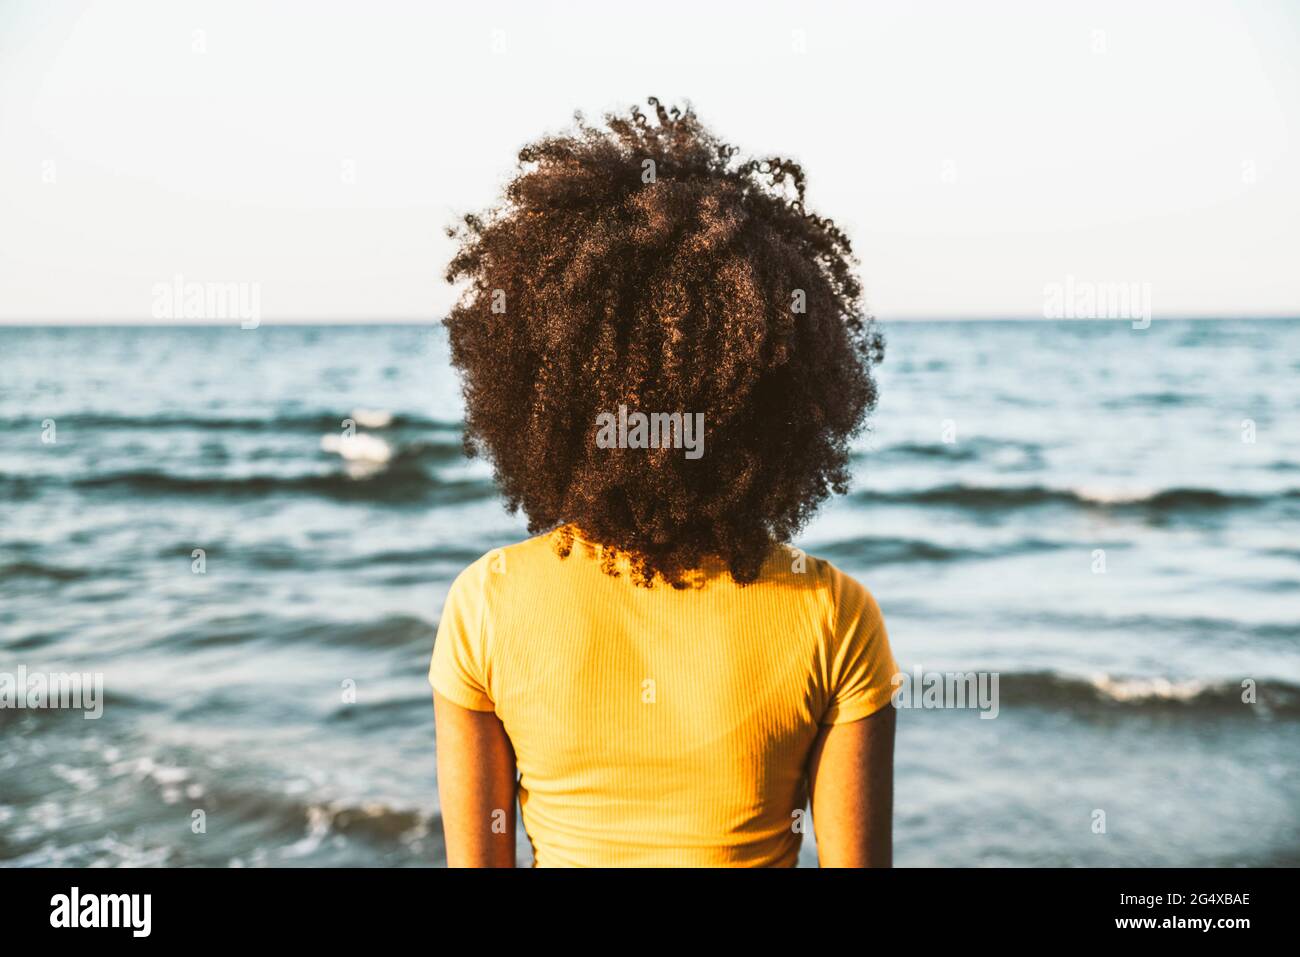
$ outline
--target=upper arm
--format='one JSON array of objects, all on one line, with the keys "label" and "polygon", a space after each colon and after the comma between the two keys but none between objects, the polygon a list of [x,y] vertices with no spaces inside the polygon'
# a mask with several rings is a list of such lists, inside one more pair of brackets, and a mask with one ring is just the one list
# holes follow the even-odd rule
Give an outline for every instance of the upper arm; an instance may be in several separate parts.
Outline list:
[{"label": "upper arm", "polygon": [[889,705],[862,719],[822,727],[810,755],[808,773],[812,807],[812,819],[821,867],[892,867],[893,757],[897,709]]},{"label": "upper arm", "polygon": [[481,559],[459,575],[449,590],[439,623],[428,677],[434,691],[439,801],[449,866],[513,866],[515,854],[515,759],[513,747],[496,712],[490,688],[491,665],[485,633],[486,563]]},{"label": "upper arm", "polygon": [[834,608],[826,676],[827,705],[809,758],[808,773],[814,827],[821,866],[890,866],[892,859],[893,760],[896,710],[890,703],[898,670],[880,609],[869,591],[856,580],[831,567],[831,580]]},{"label": "upper arm", "polygon": [[513,867],[515,862],[515,812],[516,784],[514,751],[499,718],[491,711],[477,711],[463,707],[434,691],[438,790],[448,866],[455,867]]}]

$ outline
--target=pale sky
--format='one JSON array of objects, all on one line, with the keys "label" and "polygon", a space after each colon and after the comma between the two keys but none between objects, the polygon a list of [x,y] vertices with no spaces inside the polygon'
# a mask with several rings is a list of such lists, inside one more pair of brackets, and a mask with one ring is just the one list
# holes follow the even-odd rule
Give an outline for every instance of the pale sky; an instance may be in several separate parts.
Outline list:
[{"label": "pale sky", "polygon": [[715,132],[750,153],[787,155],[805,164],[811,207],[845,227],[860,255],[871,308],[881,318],[1042,315],[1045,284],[1065,281],[1149,283],[1154,315],[1300,314],[1300,4],[1293,2],[901,2],[895,3],[735,2],[463,3],[0,0],[0,322],[149,320],[156,285],[175,280],[258,284],[263,322],[314,320],[431,320],[454,298],[440,278],[451,248],[442,231],[456,216],[492,203],[524,142],[567,125],[575,108],[593,115],[656,95],[667,102],[689,99]]}]

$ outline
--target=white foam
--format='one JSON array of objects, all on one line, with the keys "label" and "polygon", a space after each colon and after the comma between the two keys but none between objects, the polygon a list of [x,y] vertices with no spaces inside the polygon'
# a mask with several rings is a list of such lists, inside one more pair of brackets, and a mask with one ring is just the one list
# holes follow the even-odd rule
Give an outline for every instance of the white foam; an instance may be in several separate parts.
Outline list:
[{"label": "white foam", "polygon": [[1206,682],[1195,680],[1173,681],[1163,678],[1119,679],[1105,674],[1092,677],[1091,682],[1098,691],[1114,700],[1126,702],[1155,699],[1166,700],[1187,701],[1202,693],[1207,687]]},{"label": "white foam", "polygon": [[331,433],[321,436],[320,446],[324,451],[338,454],[347,461],[365,462],[385,465],[391,458],[393,452],[387,442],[380,438],[360,433],[347,436]]},{"label": "white foam", "polygon": [[359,408],[352,412],[351,417],[359,426],[366,428],[385,428],[392,423],[393,415],[390,411]]},{"label": "white foam", "polygon": [[1111,487],[1083,486],[1072,490],[1080,499],[1104,505],[1137,503],[1150,500],[1155,494],[1154,490],[1147,488],[1124,489]]}]

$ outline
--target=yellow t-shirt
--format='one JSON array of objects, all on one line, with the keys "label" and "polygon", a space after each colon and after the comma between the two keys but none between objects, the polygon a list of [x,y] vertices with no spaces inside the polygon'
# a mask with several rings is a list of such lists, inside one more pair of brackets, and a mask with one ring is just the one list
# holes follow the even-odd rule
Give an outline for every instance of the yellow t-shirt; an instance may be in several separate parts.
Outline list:
[{"label": "yellow t-shirt", "polygon": [[888,704],[896,668],[880,611],[867,589],[828,563],[783,547],[774,548],[757,582],[741,587],[717,567],[705,567],[694,587],[678,590],[658,581],[651,589],[603,572],[599,547],[578,539],[567,559],[557,555],[547,534],[486,554],[459,575],[449,591],[437,633],[428,680],[440,695],[468,709],[497,712],[516,754],[523,822],[539,866],[794,866],[806,823],[805,763],[819,726],[859,720]]}]

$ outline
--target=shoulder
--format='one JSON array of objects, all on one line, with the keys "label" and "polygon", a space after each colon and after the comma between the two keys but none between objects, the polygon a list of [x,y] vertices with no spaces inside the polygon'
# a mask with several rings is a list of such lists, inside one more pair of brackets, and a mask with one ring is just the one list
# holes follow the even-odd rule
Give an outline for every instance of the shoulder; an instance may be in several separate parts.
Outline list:
[{"label": "shoulder", "polygon": [[871,591],[864,583],[840,569],[828,561],[822,560],[827,586],[832,595],[836,607],[842,615],[847,612],[865,613],[877,618],[880,614],[879,607]]},{"label": "shoulder", "polygon": [[878,620],[881,616],[879,607],[871,591],[865,584],[830,561],[788,546],[777,549],[781,560],[775,571],[784,584],[804,587],[821,608],[833,629],[840,630],[846,622],[857,622],[865,619]]},{"label": "shoulder", "polygon": [[515,573],[536,569],[557,559],[552,546],[550,534],[542,534],[519,542],[494,548],[482,554],[458,574],[451,586],[451,594],[462,600],[489,600],[491,596],[504,589],[511,580],[519,581],[523,576]]}]

